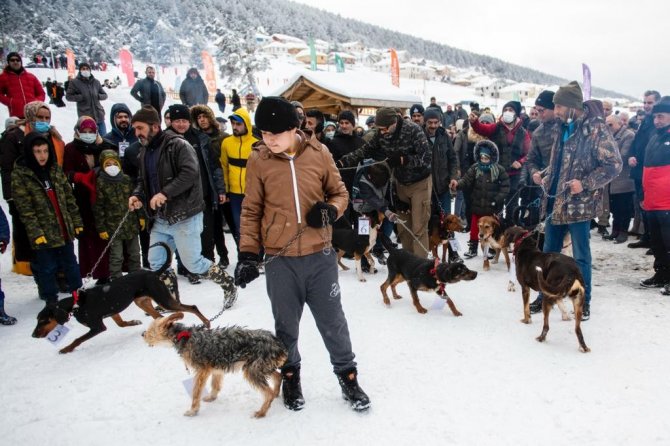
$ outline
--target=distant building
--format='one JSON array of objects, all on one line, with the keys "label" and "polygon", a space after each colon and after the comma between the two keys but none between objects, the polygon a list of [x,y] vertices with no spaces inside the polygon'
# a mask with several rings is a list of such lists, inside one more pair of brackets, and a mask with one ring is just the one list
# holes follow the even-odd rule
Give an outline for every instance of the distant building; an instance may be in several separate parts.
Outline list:
[{"label": "distant building", "polygon": [[[311,53],[310,49],[303,49],[295,55],[295,59],[306,64],[311,64]],[[317,65],[324,65],[328,63],[328,55],[325,53],[320,51],[316,51],[316,61]]]}]

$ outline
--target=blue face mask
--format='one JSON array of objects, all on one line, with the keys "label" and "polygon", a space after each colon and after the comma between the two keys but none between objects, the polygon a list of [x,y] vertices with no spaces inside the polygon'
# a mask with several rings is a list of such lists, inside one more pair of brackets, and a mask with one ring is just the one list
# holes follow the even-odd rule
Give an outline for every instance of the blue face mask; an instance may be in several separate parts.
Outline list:
[{"label": "blue face mask", "polygon": [[38,121],[40,122],[35,122],[34,126],[34,130],[39,133],[45,133],[49,132],[50,128],[50,123],[42,121]]}]

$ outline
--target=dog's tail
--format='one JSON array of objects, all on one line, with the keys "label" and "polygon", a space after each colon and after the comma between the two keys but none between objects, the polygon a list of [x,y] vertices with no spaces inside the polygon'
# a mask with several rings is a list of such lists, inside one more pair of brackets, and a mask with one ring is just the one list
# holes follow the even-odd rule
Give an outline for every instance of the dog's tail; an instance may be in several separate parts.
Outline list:
[{"label": "dog's tail", "polygon": [[[565,290],[569,288],[567,295],[572,298],[576,297],[580,292],[584,294],[584,287],[578,279],[575,279],[571,286],[570,284],[571,276],[566,275],[556,289],[560,291]],[[553,287],[545,280],[541,266],[536,266],[538,284],[541,292],[544,294],[551,296],[556,296],[556,291],[551,291]],[[557,296],[560,297],[565,297],[563,296]]]},{"label": "dog's tail", "polygon": [[157,242],[150,246],[149,249],[158,246],[162,246],[166,251],[166,261],[155,273],[159,276],[165,272],[170,266],[172,261],[172,252],[169,246],[164,242]]},{"label": "dog's tail", "polygon": [[383,232],[379,231],[377,235],[379,237],[382,244],[386,250],[390,253],[397,250],[398,249],[394,247],[392,242],[390,238],[385,234]]}]

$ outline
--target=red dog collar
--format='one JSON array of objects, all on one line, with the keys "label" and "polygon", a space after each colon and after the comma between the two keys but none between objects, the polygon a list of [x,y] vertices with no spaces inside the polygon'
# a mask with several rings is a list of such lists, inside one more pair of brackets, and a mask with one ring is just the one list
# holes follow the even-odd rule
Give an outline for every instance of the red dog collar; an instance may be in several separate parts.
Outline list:
[{"label": "red dog collar", "polygon": [[438,288],[437,294],[440,296],[445,296],[446,294],[445,288],[445,284],[438,279],[437,274],[437,268],[440,263],[439,258],[436,258],[435,261],[433,268],[429,271],[430,273],[435,279],[439,285],[439,290]]},{"label": "red dog collar", "polygon": [[176,335],[176,342],[178,342],[184,339],[187,340],[191,337],[191,333],[189,331],[185,330],[180,332]]}]

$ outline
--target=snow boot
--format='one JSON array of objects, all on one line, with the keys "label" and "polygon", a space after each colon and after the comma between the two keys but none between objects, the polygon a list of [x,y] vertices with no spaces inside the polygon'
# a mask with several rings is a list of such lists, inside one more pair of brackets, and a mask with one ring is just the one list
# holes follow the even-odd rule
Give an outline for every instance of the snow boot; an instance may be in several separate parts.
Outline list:
[{"label": "snow boot", "polygon": [[666,284],[661,291],[660,291],[662,295],[669,296],[670,296],[670,284]]},{"label": "snow boot", "polygon": [[478,240],[469,240],[468,243],[469,251],[464,254],[464,258],[466,259],[470,259],[476,257],[477,255],[478,244],[479,244]]},{"label": "snow boot", "polygon": [[533,302],[529,304],[530,314],[534,314],[538,313],[542,311],[542,299],[539,295]]},{"label": "snow boot", "polygon": [[590,304],[588,303],[583,303],[581,321],[588,321],[590,318]]},{"label": "snow boot", "polygon": [[459,256],[458,251],[454,250],[451,246],[448,246],[448,263],[463,263],[463,259]]},{"label": "snow boot", "polygon": [[377,260],[380,265],[386,265],[387,263],[386,257],[384,255],[384,249],[382,248],[373,248],[372,253],[372,254]]},{"label": "snow boot", "polygon": [[355,367],[336,374],[342,390],[342,395],[345,400],[349,402],[353,410],[359,412],[368,410],[371,404],[368,396],[360,387],[357,381],[357,370]]},{"label": "snow boot", "polygon": [[641,280],[640,283],[641,286],[647,288],[661,288],[670,283],[668,271],[659,269],[655,272],[654,276],[644,280]]},{"label": "snow boot", "polygon": [[232,307],[236,301],[237,297],[237,289],[234,283],[234,279],[223,269],[217,264],[213,263],[204,275],[204,277],[213,281],[221,287],[224,293],[224,309],[228,309]]},{"label": "snow boot", "polygon": [[3,325],[12,325],[16,324],[17,320],[17,319],[6,314],[4,308],[4,300],[5,296],[3,291],[0,290],[0,324]]},{"label": "snow boot", "polygon": [[614,244],[621,244],[625,243],[628,239],[628,234],[625,232],[619,232],[614,241]]},{"label": "snow boot", "polygon": [[305,402],[302,394],[300,378],[300,366],[294,367],[290,366],[282,369],[282,392],[284,405],[288,410],[298,411],[304,408]]}]

